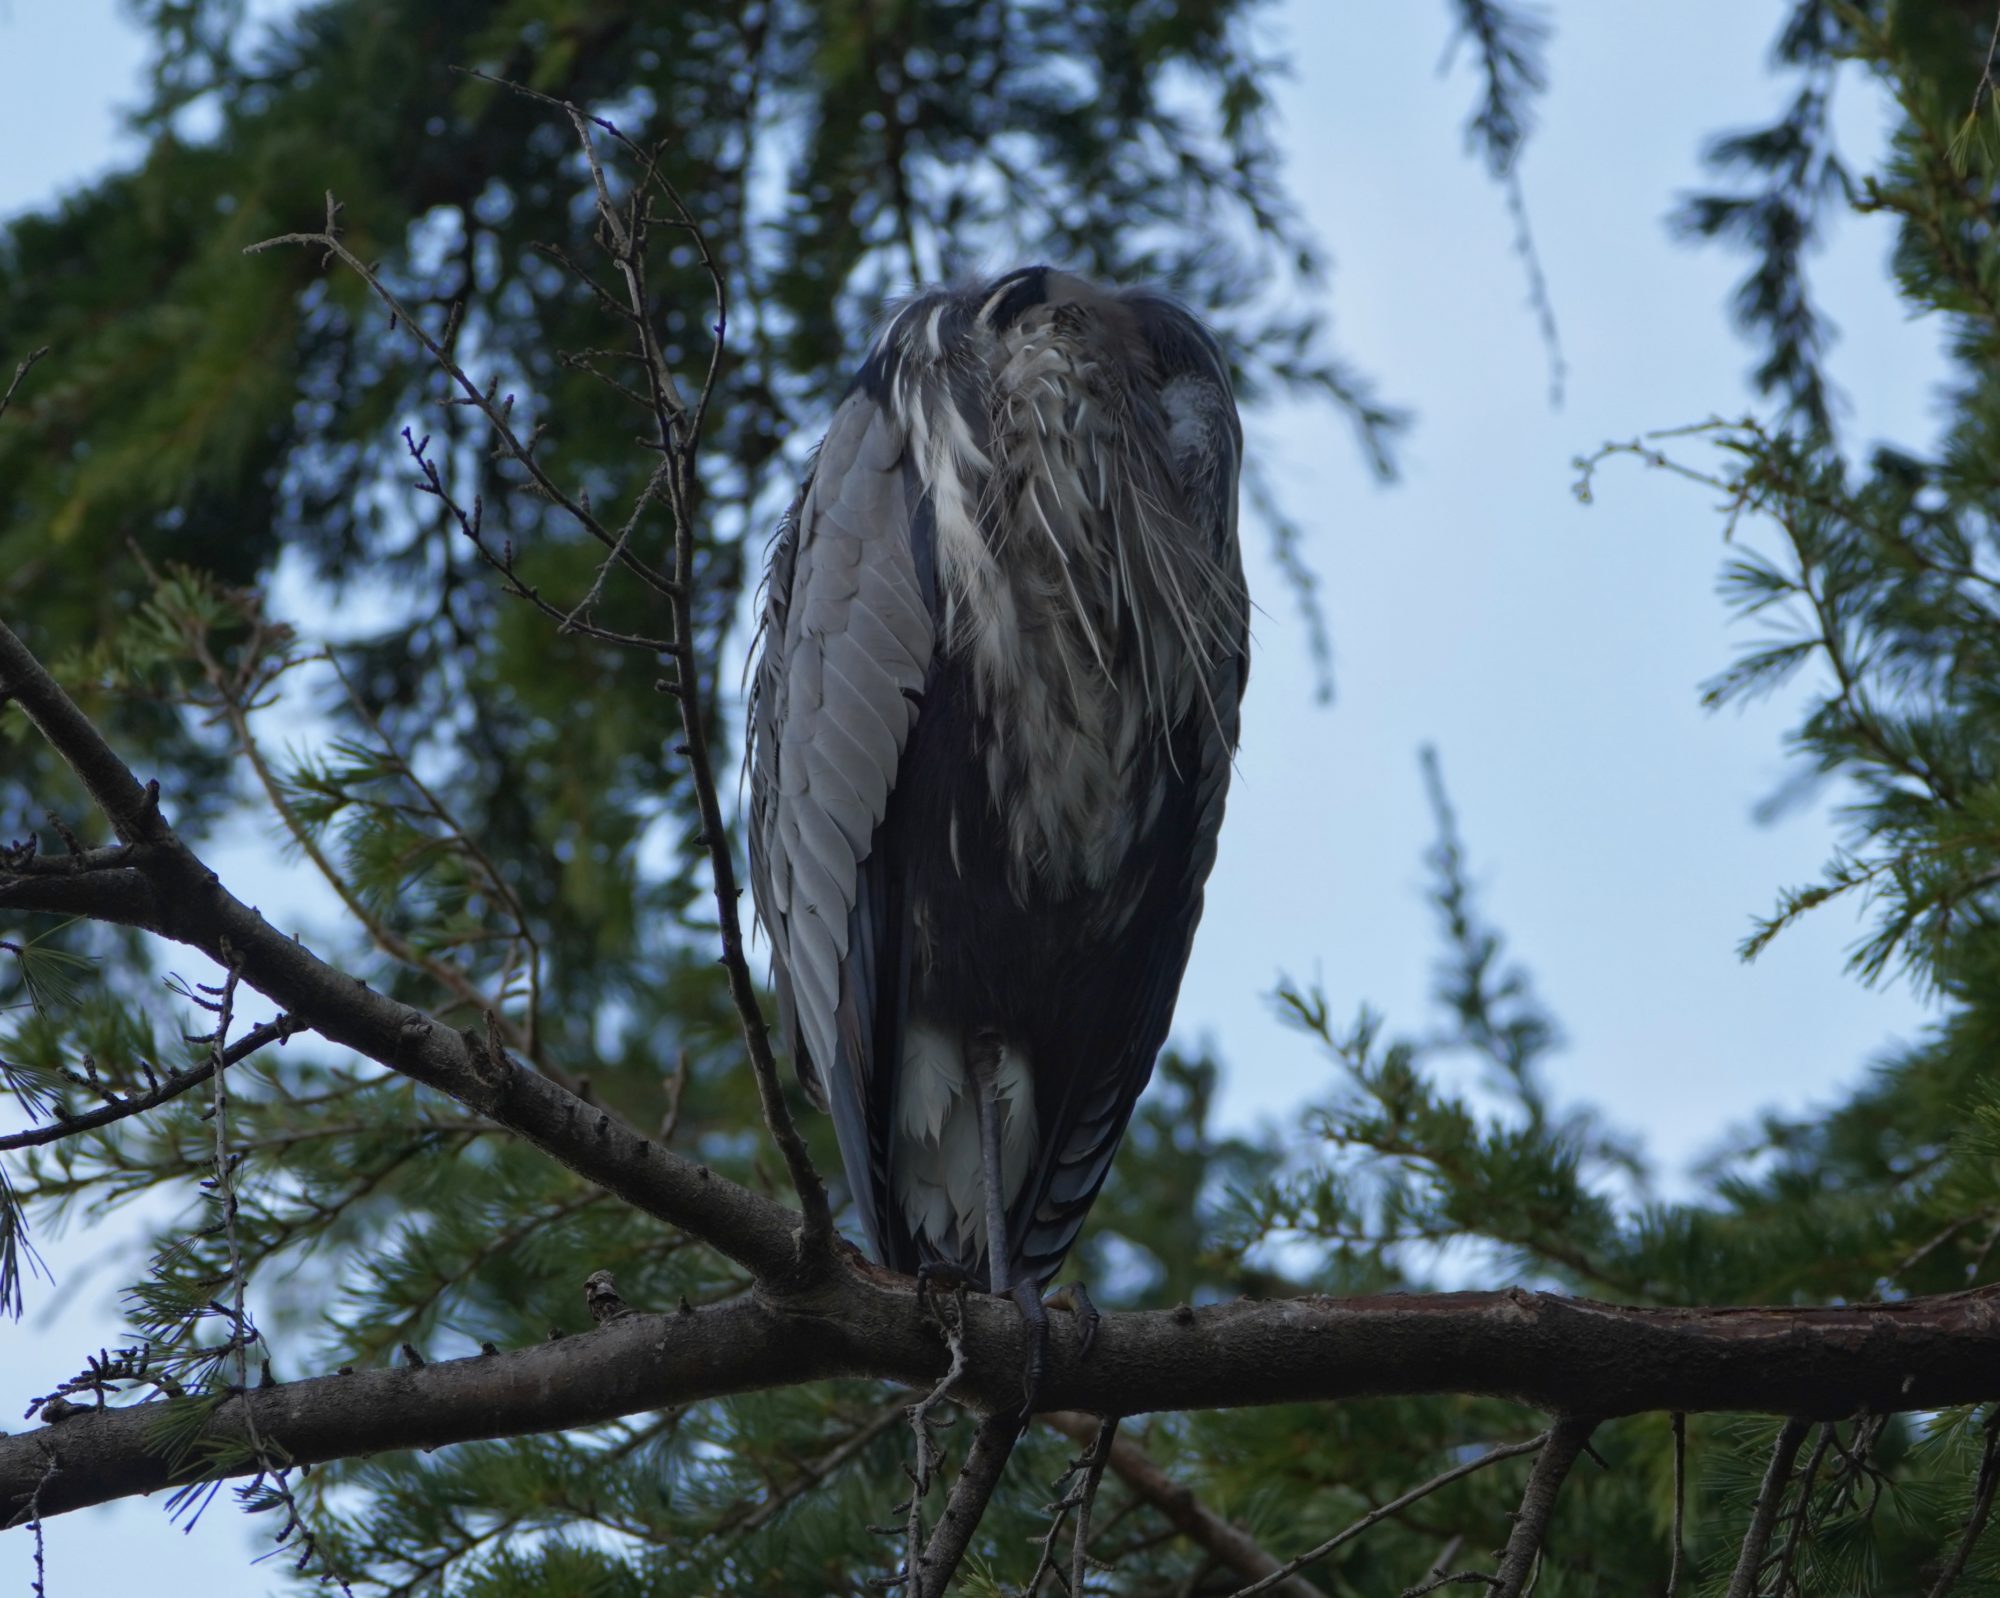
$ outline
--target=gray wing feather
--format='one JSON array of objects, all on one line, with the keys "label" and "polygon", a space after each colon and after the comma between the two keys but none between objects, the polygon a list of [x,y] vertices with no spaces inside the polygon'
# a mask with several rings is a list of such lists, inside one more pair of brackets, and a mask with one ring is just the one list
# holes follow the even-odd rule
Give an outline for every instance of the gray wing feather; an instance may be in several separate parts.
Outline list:
[{"label": "gray wing feather", "polygon": [[[931,660],[934,625],[918,581],[911,545],[912,520],[902,435],[879,404],[857,391],[837,412],[797,506],[782,527],[772,564],[752,711],[751,838],[753,892],[771,943],[781,1025],[802,1081],[815,1100],[833,1112],[844,1164],[858,1187],[871,1180],[866,1120],[876,984],[873,935],[853,936],[863,868],[885,813]],[[861,1214],[873,1215],[873,1194],[855,1193]]]}]

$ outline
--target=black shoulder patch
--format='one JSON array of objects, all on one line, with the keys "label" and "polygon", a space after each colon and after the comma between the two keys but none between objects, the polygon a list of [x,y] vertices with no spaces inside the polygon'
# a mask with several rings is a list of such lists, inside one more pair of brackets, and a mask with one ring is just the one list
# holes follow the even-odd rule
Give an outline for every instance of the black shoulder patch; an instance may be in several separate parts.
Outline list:
[{"label": "black shoulder patch", "polygon": [[1047,279],[1051,270],[1043,264],[1020,269],[997,280],[988,287],[980,319],[995,332],[1010,326],[1031,308],[1047,300]]}]

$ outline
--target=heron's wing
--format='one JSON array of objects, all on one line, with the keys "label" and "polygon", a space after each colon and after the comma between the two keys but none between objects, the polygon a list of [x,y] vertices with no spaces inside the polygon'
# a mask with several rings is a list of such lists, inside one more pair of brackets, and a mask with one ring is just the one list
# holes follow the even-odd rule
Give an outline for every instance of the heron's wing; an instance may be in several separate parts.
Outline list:
[{"label": "heron's wing", "polygon": [[1160,861],[1125,934],[1109,946],[1091,971],[1077,973],[1075,996],[1068,1010],[1073,1065],[1059,1109],[1040,1129],[1044,1141],[1036,1167],[1017,1202],[1012,1231],[1018,1273],[1046,1282],[1058,1270],[1107,1176],[1128,1121],[1166,1039],[1215,855],[1237,725],[1243,671],[1237,661],[1210,677],[1219,715],[1191,716],[1176,735],[1177,758],[1194,766],[1187,781],[1177,783],[1144,847]]},{"label": "heron's wing", "polygon": [[912,490],[903,437],[882,406],[860,390],[844,401],[824,441],[795,514],[786,521],[773,559],[752,717],[751,839],[753,892],[772,944],[781,1023],[803,1084],[831,1114],[857,1206],[872,1230],[876,1225],[876,1158],[868,1114],[881,1003],[896,1003],[899,959],[885,956],[888,910],[863,883],[933,653],[933,623],[912,550]]},{"label": "heron's wing", "polygon": [[1221,352],[1195,318],[1165,297],[1127,293],[1158,366],[1157,434],[1166,441],[1167,461],[1128,459],[1132,479],[1153,482],[1152,503],[1169,503],[1205,546],[1201,553],[1214,578],[1195,599],[1202,611],[1189,622],[1200,692],[1169,733],[1163,803],[1133,853],[1147,868],[1125,931],[1101,944],[1090,967],[1077,972],[1064,1017],[1072,1051],[1054,1115],[1042,1122],[1039,1160],[1014,1207],[1013,1244],[1018,1272],[1045,1282],[1058,1269],[1106,1177],[1127,1123],[1166,1039],[1216,851],[1248,668],[1248,607],[1237,534],[1237,491],[1242,437]]}]

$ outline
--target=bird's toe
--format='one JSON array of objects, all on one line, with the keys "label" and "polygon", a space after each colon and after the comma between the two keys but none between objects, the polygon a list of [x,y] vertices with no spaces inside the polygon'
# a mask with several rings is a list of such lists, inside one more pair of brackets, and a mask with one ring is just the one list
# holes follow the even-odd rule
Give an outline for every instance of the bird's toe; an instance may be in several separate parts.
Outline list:
[{"label": "bird's toe", "polygon": [[1079,1359],[1087,1359],[1093,1346],[1102,1318],[1082,1281],[1077,1279],[1064,1285],[1048,1295],[1044,1302],[1048,1307],[1064,1309],[1072,1314],[1080,1334]]}]

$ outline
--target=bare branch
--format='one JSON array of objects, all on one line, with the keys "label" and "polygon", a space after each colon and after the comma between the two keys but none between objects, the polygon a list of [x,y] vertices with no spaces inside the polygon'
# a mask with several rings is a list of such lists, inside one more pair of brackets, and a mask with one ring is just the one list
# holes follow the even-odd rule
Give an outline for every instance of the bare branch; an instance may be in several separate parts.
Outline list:
[{"label": "bare branch", "polygon": [[1545,1546],[1549,1524],[1564,1480],[1573,1464],[1587,1446],[1597,1421],[1564,1417],[1550,1430],[1532,1469],[1492,1586],[1496,1598],[1522,1598]]},{"label": "bare branch", "polygon": [[1776,1558],[1775,1591],[1782,1595],[1788,1585],[1796,1588],[1795,1560],[1806,1538],[1818,1473],[1835,1440],[1835,1427],[1832,1422],[1819,1425],[1819,1439],[1800,1477],[1795,1504],[1788,1516],[1789,1527],[1782,1550]]},{"label": "bare branch", "polygon": [[[1071,1509],[1079,1509],[1086,1521],[1089,1513],[1085,1494],[1094,1495],[1109,1457],[1109,1445],[1117,1429],[1118,1417],[1110,1417],[1099,1423],[1093,1436],[1052,1486],[1053,1501],[1046,1507],[1052,1519],[1041,1540],[1038,1560],[1023,1590],[1025,1598],[1036,1598],[1045,1575],[1060,1572],[1055,1549]],[[1073,1538],[1071,1592],[1077,1591],[1078,1573],[1087,1557],[1088,1526],[1084,1523]],[[1081,1486],[1074,1486],[1080,1476],[1086,1479]]]},{"label": "bare branch", "polygon": [[1018,1411],[1010,1410],[989,1415],[980,1425],[941,1515],[914,1568],[907,1590],[909,1598],[943,1598],[993,1495],[1022,1429]]},{"label": "bare branch", "polygon": [[[693,604],[697,472],[702,426],[724,352],[727,323],[727,282],[692,212],[652,156],[601,118],[517,84],[498,85],[561,110],[574,125],[591,172],[599,224],[596,242],[617,268],[626,290],[624,317],[633,330],[658,435],[649,443],[663,458],[617,531],[604,526],[587,504],[563,492],[537,462],[532,438],[524,440],[512,429],[509,403],[475,383],[451,355],[449,338],[435,338],[416,322],[374,271],[339,242],[336,203],[328,194],[326,227],[319,233],[286,235],[249,247],[254,251],[285,244],[317,246],[355,272],[411,333],[460,392],[461,402],[482,412],[509,455],[528,472],[536,489],[571,516],[609,551],[606,559],[633,574],[669,603],[673,624],[668,656],[676,667],[668,685],[680,708],[684,741],[678,749],[688,760],[700,824],[699,837],[709,859],[727,978],[757,1083],[763,1118],[783,1156],[803,1214],[800,1252],[822,1254],[832,1235],[831,1212],[823,1183],[785,1102],[769,1034],[745,953],[735,866],[717,792],[706,724]],[[651,297],[647,285],[647,237],[654,220],[648,197],[663,195],[672,211],[664,220],[691,240],[715,294],[714,338],[700,394],[690,411],[653,330]],[[631,544],[639,519],[664,489],[673,520],[673,570],[665,577],[635,553]],[[614,200],[590,130],[603,129],[639,166],[639,178],[628,205]],[[426,474],[422,487],[446,502],[484,555],[476,522],[452,502],[420,445],[410,445]],[[565,631],[586,627],[581,617],[598,591],[596,583],[584,602],[561,615]],[[494,562],[520,593],[510,561]]]},{"label": "bare branch", "polygon": [[18,363],[4,394],[0,394],[0,418],[4,418],[21,384],[36,363],[49,353],[49,346],[41,346],[31,351]]},{"label": "bare branch", "polygon": [[1105,1416],[1081,1463],[1084,1478],[1078,1493],[1077,1521],[1073,1542],[1070,1587],[1072,1598],[1081,1598],[1089,1565],[1088,1549],[1095,1501],[1115,1442],[1120,1416]]},{"label": "bare branch", "polygon": [[402,433],[406,447],[421,474],[414,487],[437,500],[481,559],[499,576],[506,592],[524,600],[557,625],[559,631],[578,634],[612,645],[654,655],[667,654],[671,648],[667,640],[607,629],[580,619],[582,605],[565,609],[550,600],[519,574],[510,545],[497,553],[490,545],[484,532],[483,504],[476,496],[469,511],[454,494],[429,454],[430,434],[418,437],[407,426]]},{"label": "bare branch", "polygon": [[115,1099],[89,1111],[74,1115],[64,1115],[49,1124],[0,1137],[0,1153],[53,1143],[153,1110],[208,1081],[219,1068],[235,1065],[271,1043],[281,1043],[306,1028],[289,1016],[281,1015],[272,1021],[255,1027],[226,1048],[183,1070],[170,1070],[145,1092]]},{"label": "bare branch", "polygon": [[1685,1499],[1686,1415],[1676,1410],[1671,1417],[1673,1444],[1673,1509],[1671,1562],[1665,1598],[1676,1598],[1685,1556]]},{"label": "bare branch", "polygon": [[536,491],[572,518],[654,592],[665,595],[671,591],[673,581],[639,558],[629,547],[620,549],[618,539],[585,504],[560,487],[540,464],[530,438],[524,438],[515,430],[510,415],[511,401],[482,386],[456,361],[445,341],[430,334],[369,265],[349,250],[339,237],[335,227],[339,206],[329,193],[327,227],[318,233],[293,233],[270,238],[244,248],[247,255],[285,246],[308,246],[321,249],[328,260],[337,260],[358,276],[398,323],[402,324],[458,390],[463,403],[479,411],[493,429],[507,455],[525,471]]},{"label": "bare branch", "polygon": [[[907,1468],[912,1490],[903,1507],[906,1514],[905,1553],[900,1579],[890,1578],[876,1584],[885,1587],[903,1586],[907,1598],[923,1598],[927,1586],[925,1566],[927,1558],[923,1522],[923,1504],[943,1463],[943,1453],[934,1435],[933,1410],[947,1400],[950,1390],[964,1373],[966,1356],[964,1337],[964,1298],[942,1301],[956,1304],[956,1314],[941,1322],[949,1357],[946,1371],[923,1397],[905,1412],[914,1438],[915,1465]],[[933,1589],[941,1594],[948,1579],[948,1573]]]},{"label": "bare branch", "polygon": [[[723,356],[727,324],[727,283],[696,219],[655,159],[607,123],[564,102],[590,165],[600,221],[599,245],[610,255],[626,286],[628,316],[640,342],[636,352],[652,399],[658,447],[670,469],[665,478],[674,524],[673,582],[667,594],[673,617],[671,655],[677,667],[670,686],[680,708],[685,742],[679,747],[689,765],[700,823],[700,837],[709,859],[727,977],[755,1075],[764,1119],[784,1158],[805,1219],[801,1248],[819,1250],[831,1236],[831,1214],[825,1188],[785,1102],[766,1023],[745,954],[734,860],[718,797],[707,729],[693,607],[697,471],[703,421]],[[690,413],[653,331],[647,279],[648,191],[664,194],[672,209],[672,221],[692,242],[713,289],[716,316],[709,362],[698,398]],[[630,205],[623,210],[612,200],[590,129],[600,126],[640,165],[640,179]]]},{"label": "bare branch", "polygon": [[1797,1454],[1810,1427],[1807,1420],[1795,1416],[1787,1420],[1779,1431],[1752,1513],[1752,1517],[1741,1547],[1739,1559],[1726,1592],[1726,1598],[1755,1598],[1758,1581]]}]

